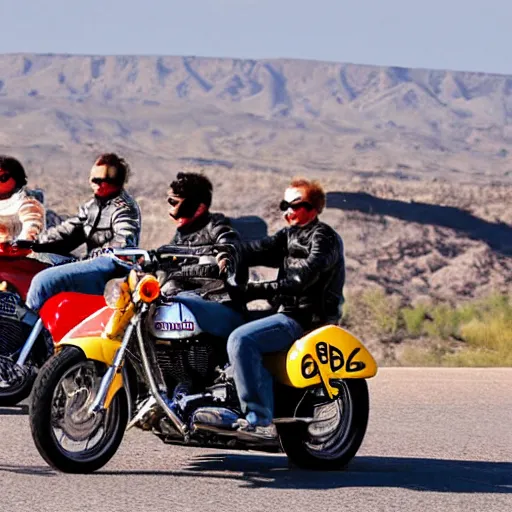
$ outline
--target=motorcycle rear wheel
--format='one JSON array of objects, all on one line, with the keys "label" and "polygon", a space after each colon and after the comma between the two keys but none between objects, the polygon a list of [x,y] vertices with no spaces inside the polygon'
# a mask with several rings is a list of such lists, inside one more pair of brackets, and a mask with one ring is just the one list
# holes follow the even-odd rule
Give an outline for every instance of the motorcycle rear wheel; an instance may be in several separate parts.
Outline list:
[{"label": "motorcycle rear wheel", "polygon": [[[15,363],[9,358],[0,355],[0,365],[5,366],[0,371],[0,375],[6,376],[9,372],[13,381],[9,386],[4,385],[5,380],[0,377],[1,382],[0,386],[0,407],[9,407],[17,405],[30,395],[35,378],[35,374],[30,367],[21,368],[19,367],[16,368]],[[18,374],[16,378],[14,377]]]},{"label": "motorcycle rear wheel", "polygon": [[23,366],[19,367],[16,363],[23,346],[30,332],[30,328],[24,325],[20,322],[11,318],[0,317],[0,407],[10,407],[18,404],[29,396],[36,376],[37,368],[44,362],[44,358],[46,351],[44,344],[45,339],[41,337],[37,340],[33,347],[30,355]]},{"label": "motorcycle rear wheel", "polygon": [[344,468],[356,454],[362,443],[367,427],[369,415],[369,399],[368,388],[366,380],[350,380],[339,381],[339,396],[334,400],[328,400],[320,388],[316,390],[308,390],[297,404],[295,415],[299,417],[312,417],[319,421],[309,424],[302,423],[278,424],[277,427],[282,448],[292,464],[304,469],[325,470],[336,470]]},{"label": "motorcycle rear wheel", "polygon": [[[103,364],[87,359],[82,351],[75,347],[65,347],[47,361],[41,369],[34,384],[29,414],[32,437],[39,452],[45,461],[55,469],[68,473],[91,473],[103,467],[115,454],[123,438],[128,419],[128,402],[123,388],[114,397],[106,412],[98,415],[90,415],[87,411],[97,393],[102,376],[106,368]],[[80,448],[85,442],[85,448]],[[92,441],[93,447],[88,446]]]}]

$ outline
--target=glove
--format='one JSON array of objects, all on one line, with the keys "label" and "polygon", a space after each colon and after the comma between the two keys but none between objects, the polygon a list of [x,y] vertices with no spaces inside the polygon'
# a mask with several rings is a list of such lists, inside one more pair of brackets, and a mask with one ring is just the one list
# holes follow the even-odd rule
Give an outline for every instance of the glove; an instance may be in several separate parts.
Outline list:
[{"label": "glove", "polygon": [[235,261],[233,257],[227,253],[223,252],[216,255],[216,259],[220,274],[224,274],[230,271],[234,273],[235,265]]},{"label": "glove", "polygon": [[34,248],[35,245],[38,245],[33,240],[19,239],[12,241],[12,246],[21,249],[30,249]]},{"label": "glove", "polygon": [[248,282],[245,294],[247,302],[254,300],[263,299],[269,299],[273,294],[271,286],[272,282]]},{"label": "glove", "polygon": [[113,248],[109,247],[100,248],[96,248],[91,251],[88,256],[89,259],[91,259],[104,255],[108,254],[112,254],[114,252]]},{"label": "glove", "polygon": [[225,273],[229,270],[232,272],[234,272],[236,268],[237,258],[238,255],[236,246],[232,244],[215,244],[214,249],[218,251],[215,257],[218,265],[220,273]]}]

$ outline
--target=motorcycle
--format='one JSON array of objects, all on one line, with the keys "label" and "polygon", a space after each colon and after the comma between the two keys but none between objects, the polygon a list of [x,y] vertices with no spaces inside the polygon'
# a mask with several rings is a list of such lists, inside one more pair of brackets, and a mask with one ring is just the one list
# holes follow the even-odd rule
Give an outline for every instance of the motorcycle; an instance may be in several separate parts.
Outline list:
[{"label": "motorcycle", "polygon": [[39,320],[25,305],[26,296],[32,279],[39,272],[53,265],[42,256],[39,260],[28,256],[33,252],[27,243],[24,247],[14,242],[0,243],[0,406],[6,407],[15,405],[29,396],[37,371],[53,352],[53,343],[59,341],[67,331],[105,304],[103,296],[87,296],[83,294],[67,292],[51,298],[42,308]]},{"label": "motorcycle", "polygon": [[[131,270],[127,278],[109,280],[104,293],[106,306],[69,331],[55,347],[55,353],[42,367],[35,381],[29,412],[32,437],[41,456],[52,468],[69,473],[90,473],[103,467],[117,452],[126,430],[134,427],[152,432],[166,443],[174,444],[273,451],[284,451],[290,460],[299,467],[325,470],[342,468],[355,456],[363,441],[369,417],[369,394],[366,380],[377,374],[377,365],[373,357],[357,338],[339,326],[326,325],[308,332],[287,350],[266,355],[265,365],[274,377],[274,424],[278,435],[272,437],[236,429],[234,423],[241,413],[231,367],[227,364],[226,341],[230,333],[255,313],[233,310],[230,305],[210,300],[219,290],[219,283],[211,280],[189,291],[164,294],[154,271],[163,258],[178,265],[183,258],[201,264],[208,257],[196,255],[190,248],[168,246],[152,252],[140,250],[139,265]],[[235,276],[230,272],[222,284],[235,304],[238,299]]]}]

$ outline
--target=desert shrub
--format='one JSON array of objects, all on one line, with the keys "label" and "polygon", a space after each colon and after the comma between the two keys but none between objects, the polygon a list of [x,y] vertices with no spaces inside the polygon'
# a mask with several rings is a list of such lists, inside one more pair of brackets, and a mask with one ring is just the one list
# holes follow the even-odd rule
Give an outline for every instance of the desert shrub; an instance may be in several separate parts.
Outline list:
[{"label": "desert shrub", "polygon": [[401,315],[403,319],[406,332],[409,336],[413,337],[417,337],[421,336],[424,332],[424,321],[425,323],[428,307],[429,306],[423,305],[419,305],[413,308],[408,307],[401,310]]},{"label": "desert shrub", "polygon": [[[416,365],[463,366],[512,366],[512,305],[508,295],[494,294],[486,298],[470,302],[455,308],[444,305],[439,305],[434,308],[432,314],[432,321],[425,320],[420,324],[419,313],[414,317],[415,310],[406,311],[404,318],[408,318],[405,323],[409,331],[417,333],[422,332],[434,338],[431,346],[425,349],[410,347],[404,350],[403,357],[405,362]],[[436,337],[441,340],[455,337],[463,341],[457,349],[450,348],[447,344],[443,345],[435,342]]]},{"label": "desert shrub", "polygon": [[364,326],[373,330],[381,336],[397,335],[400,327],[400,309],[399,304],[396,298],[388,295],[382,290],[378,288],[370,288],[361,292],[349,296],[344,306],[342,324],[350,326]]}]

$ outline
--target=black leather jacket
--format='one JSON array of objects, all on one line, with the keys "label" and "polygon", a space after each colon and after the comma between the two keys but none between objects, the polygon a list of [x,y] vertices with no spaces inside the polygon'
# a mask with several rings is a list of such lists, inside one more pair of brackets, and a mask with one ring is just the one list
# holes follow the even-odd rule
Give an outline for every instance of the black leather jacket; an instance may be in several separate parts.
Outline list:
[{"label": "black leather jacket", "polygon": [[[209,212],[197,219],[192,223],[177,230],[171,242],[171,245],[190,247],[207,245],[208,246],[228,244],[233,248],[228,255],[231,260],[232,265],[237,269],[240,261],[241,239],[239,234],[232,226],[229,219],[221,213],[211,213]],[[200,265],[193,263],[188,264],[185,260],[181,266],[179,271],[173,271],[169,273],[169,277],[175,277],[179,276],[188,277],[198,277],[219,278],[219,269],[217,264],[207,265]],[[201,252],[207,253],[212,250],[208,248]],[[167,271],[164,263],[161,267],[163,271]]]},{"label": "black leather jacket", "polygon": [[343,243],[341,237],[328,225],[317,219],[304,227],[288,227],[279,231],[274,235],[256,242],[247,242],[243,244],[243,256],[249,266],[267,266],[279,269],[276,281],[249,284],[248,299],[266,299],[277,308],[277,311],[287,314],[296,320],[307,330],[324,324],[337,323],[341,316],[341,307],[344,301],[343,290],[345,279],[345,267]]},{"label": "black leather jacket", "polygon": [[126,191],[122,190],[120,194],[112,198],[105,200],[94,197],[80,207],[77,215],[67,219],[60,224],[49,229],[40,235],[39,242],[45,245],[37,249],[60,254],[67,254],[74,250],[85,242],[88,254],[94,249],[98,248],[109,247],[121,248],[126,247],[138,247],[141,228],[141,216],[138,204]]}]

